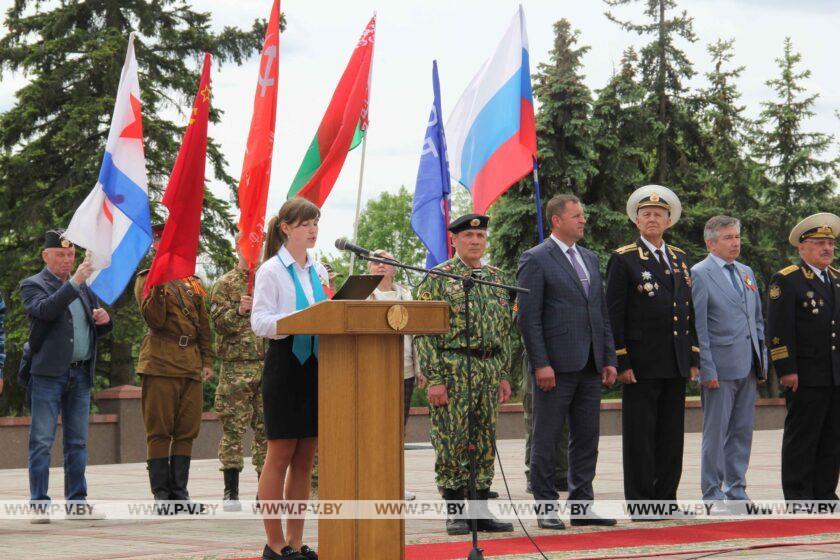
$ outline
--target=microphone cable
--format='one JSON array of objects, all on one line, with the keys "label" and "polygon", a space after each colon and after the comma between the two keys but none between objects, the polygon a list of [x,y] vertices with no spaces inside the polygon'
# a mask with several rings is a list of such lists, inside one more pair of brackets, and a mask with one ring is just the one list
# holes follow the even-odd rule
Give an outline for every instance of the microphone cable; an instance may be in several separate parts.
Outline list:
[{"label": "microphone cable", "polygon": [[[499,467],[500,472],[503,480],[509,503],[512,505],[512,497],[502,463],[501,458],[496,442],[495,433],[492,440],[492,444]],[[528,539],[544,560],[549,560],[548,558],[525,527],[523,522],[519,516],[516,508],[512,508],[515,516],[520,526]]]}]

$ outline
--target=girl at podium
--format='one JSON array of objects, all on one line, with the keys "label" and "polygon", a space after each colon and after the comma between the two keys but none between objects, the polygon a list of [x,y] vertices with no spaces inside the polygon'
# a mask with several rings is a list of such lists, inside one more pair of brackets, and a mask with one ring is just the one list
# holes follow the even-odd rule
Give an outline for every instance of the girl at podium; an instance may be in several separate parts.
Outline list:
[{"label": "girl at podium", "polygon": [[[258,487],[260,500],[308,500],[313,459],[317,446],[317,412],[318,337],[301,335],[277,335],[275,322],[317,302],[327,299],[329,276],[323,265],[313,259],[308,250],[314,248],[317,239],[320,209],[303,197],[286,201],[269,223],[263,261],[256,274],[250,326],[257,335],[269,339],[262,380],[265,431],[268,442],[266,459]],[[302,543],[304,519],[287,519],[285,534],[281,520],[265,518],[264,523],[267,539],[262,560],[317,560],[316,552]]]}]

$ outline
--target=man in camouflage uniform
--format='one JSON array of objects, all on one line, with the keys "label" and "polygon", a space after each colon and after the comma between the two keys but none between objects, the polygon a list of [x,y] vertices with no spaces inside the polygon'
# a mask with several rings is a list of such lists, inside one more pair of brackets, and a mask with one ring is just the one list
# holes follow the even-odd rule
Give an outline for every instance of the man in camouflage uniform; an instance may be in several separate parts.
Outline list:
[{"label": "man in camouflage uniform", "polygon": [[249,272],[247,263],[240,254],[238,266],[221,277],[212,288],[210,314],[217,333],[217,355],[223,361],[215,398],[215,408],[221,422],[223,433],[218,452],[224,479],[224,510],[229,511],[239,511],[239,474],[244,467],[243,452],[243,439],[248,425],[254,431],[254,441],[252,449],[252,461],[259,479],[266,453],[266,441],[264,429],[261,384],[264,354],[263,340],[254,334],[250,326],[251,296],[247,294]]},{"label": "man in camouflage uniform", "polygon": [[[509,398],[512,338],[515,334],[512,294],[503,289],[477,284],[470,291],[470,313],[471,329],[470,348],[466,346],[465,296],[462,281],[430,274],[419,287],[417,300],[444,300],[450,304],[450,331],[443,335],[415,337],[420,365],[428,380],[428,396],[430,404],[431,440],[436,453],[435,469],[437,486],[443,489],[444,498],[450,505],[462,502],[467,491],[470,476],[469,443],[469,418],[467,357],[471,356],[472,409],[475,426],[477,510],[473,512],[480,532],[510,532],[513,524],[496,521],[487,510],[486,503],[494,473],[494,444],[498,405]],[[438,267],[441,271],[509,285],[510,281],[500,270],[481,263],[487,241],[488,216],[469,214],[456,220],[449,226],[457,255]],[[450,517],[445,524],[450,536],[469,533],[467,520]]]}]

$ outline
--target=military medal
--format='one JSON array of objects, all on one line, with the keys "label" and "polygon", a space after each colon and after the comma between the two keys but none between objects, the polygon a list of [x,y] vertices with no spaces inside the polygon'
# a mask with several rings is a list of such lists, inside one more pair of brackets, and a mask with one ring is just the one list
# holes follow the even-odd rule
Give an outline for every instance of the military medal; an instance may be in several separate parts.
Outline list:
[{"label": "military medal", "polygon": [[652,278],[652,276],[650,272],[648,271],[643,271],[641,275],[642,279],[645,280],[651,280]]},{"label": "military medal", "polygon": [[745,274],[744,278],[744,282],[749,289],[755,292],[757,292],[757,288],[754,281],[753,280],[749,274]]}]

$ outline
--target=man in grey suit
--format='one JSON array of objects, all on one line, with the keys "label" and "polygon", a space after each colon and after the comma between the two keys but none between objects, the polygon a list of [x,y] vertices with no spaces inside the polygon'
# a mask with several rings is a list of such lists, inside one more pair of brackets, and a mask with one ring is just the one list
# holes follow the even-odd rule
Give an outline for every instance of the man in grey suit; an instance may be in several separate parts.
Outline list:
[{"label": "man in grey suit", "polygon": [[749,462],[753,429],[756,392],[756,384],[766,380],[766,361],[764,351],[764,327],[760,297],[753,270],[736,260],[740,253],[740,222],[735,217],[715,216],[705,224],[704,237],[710,255],[692,267],[692,295],[695,313],[695,322],[700,351],[700,381],[702,385],[703,429],[701,457],[701,487],[703,500],[714,503],[723,510],[723,500],[738,501],[747,500],[745,475]]},{"label": "man in grey suit", "polygon": [[[545,213],[553,231],[549,239],[524,253],[519,262],[518,285],[530,291],[520,295],[518,302],[518,322],[531,365],[533,377],[533,415],[531,469],[531,481],[535,501],[557,502],[558,496],[554,481],[557,443],[566,417],[570,427],[568,484],[570,501],[591,501],[594,496],[592,484],[595,474],[598,450],[601,383],[610,386],[615,382],[617,361],[597,256],[576,243],[583,237],[586,220],[579,199],[572,195],[557,195],[548,202]],[[571,518],[572,525],[615,525],[615,520],[589,516]],[[539,527],[547,529],[562,529],[566,527],[555,513],[539,517]]]}]

